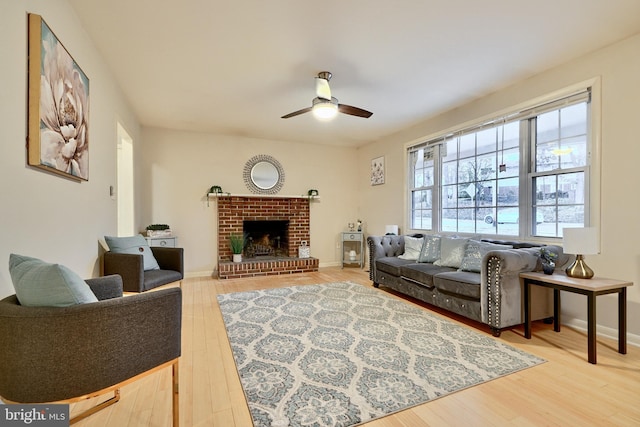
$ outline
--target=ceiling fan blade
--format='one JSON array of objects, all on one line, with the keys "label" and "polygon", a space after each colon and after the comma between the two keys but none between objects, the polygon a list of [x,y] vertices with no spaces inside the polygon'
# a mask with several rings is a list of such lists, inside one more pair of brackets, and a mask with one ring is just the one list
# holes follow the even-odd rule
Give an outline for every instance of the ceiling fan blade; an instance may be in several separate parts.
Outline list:
[{"label": "ceiling fan blade", "polygon": [[301,114],[306,113],[312,110],[312,107],[308,107],[303,109],[302,109],[285,115],[280,118],[282,118],[284,119],[296,116]]},{"label": "ceiling fan blade", "polygon": [[317,97],[329,100],[332,98],[328,80],[324,78],[318,77],[315,78],[316,82],[316,91]]},{"label": "ceiling fan blade", "polygon": [[338,107],[338,111],[342,113],[359,117],[368,118],[373,114],[373,113],[363,109],[356,107],[344,104],[339,104]]}]

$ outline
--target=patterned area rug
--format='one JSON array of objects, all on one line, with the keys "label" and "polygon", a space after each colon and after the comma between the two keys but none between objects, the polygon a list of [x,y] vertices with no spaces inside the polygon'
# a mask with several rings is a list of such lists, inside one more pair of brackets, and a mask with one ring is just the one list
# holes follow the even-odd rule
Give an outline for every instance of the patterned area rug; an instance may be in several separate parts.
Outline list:
[{"label": "patterned area rug", "polygon": [[237,367],[255,426],[352,426],[414,406],[462,389],[542,363],[542,359],[506,345],[489,336],[455,324],[418,307],[394,298],[379,290],[346,282],[224,294],[218,297]]}]

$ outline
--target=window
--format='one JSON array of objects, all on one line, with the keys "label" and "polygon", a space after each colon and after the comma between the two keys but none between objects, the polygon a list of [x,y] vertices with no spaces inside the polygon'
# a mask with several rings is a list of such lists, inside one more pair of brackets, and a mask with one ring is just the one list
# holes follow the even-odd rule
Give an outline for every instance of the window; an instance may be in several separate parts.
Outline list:
[{"label": "window", "polygon": [[471,233],[526,237],[561,237],[563,227],[583,226],[587,223],[589,117],[590,93],[586,91],[579,94],[507,116],[473,128],[464,129],[408,148],[409,174],[410,225],[412,229],[460,233]]},{"label": "window", "polygon": [[588,125],[587,127],[588,105],[586,101],[577,104],[547,112],[531,119],[531,126],[533,145],[532,180],[531,184],[533,192],[533,210],[542,214],[546,221],[534,227],[534,235],[550,237],[561,237],[563,227],[581,227],[585,225],[585,213],[587,189]]},{"label": "window", "polygon": [[422,229],[432,229],[433,209],[434,175],[434,148],[421,147],[416,150],[410,152],[409,156],[412,169],[412,175],[413,181],[412,186],[413,190],[411,196],[411,209],[412,217],[411,221],[413,228]]}]

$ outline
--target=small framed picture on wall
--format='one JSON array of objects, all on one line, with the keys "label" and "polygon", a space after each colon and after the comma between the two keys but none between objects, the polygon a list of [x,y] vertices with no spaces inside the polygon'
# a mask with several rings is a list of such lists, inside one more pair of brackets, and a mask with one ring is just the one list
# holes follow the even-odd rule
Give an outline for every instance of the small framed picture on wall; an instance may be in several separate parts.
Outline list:
[{"label": "small framed picture on wall", "polygon": [[384,156],[379,156],[381,157],[376,158],[371,161],[371,185],[380,185],[385,183],[385,173]]}]

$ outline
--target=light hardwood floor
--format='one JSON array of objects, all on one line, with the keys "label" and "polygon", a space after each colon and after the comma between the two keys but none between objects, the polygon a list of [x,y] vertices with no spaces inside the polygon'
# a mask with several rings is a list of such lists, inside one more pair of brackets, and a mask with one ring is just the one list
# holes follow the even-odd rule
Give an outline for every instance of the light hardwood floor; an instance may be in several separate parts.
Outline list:
[{"label": "light hardwood floor", "polygon": [[[487,426],[640,426],[640,348],[629,346],[627,355],[617,354],[617,341],[598,338],[598,365],[587,363],[587,334],[563,326],[561,333],[554,333],[551,325],[534,322],[532,340],[524,340],[522,327],[503,332],[499,340],[546,359],[547,363],[463,390],[413,408],[367,423],[366,427]],[[372,286],[365,271],[353,268],[325,268],[315,273],[220,281],[207,278],[191,278],[183,281],[183,319],[182,356],[180,362],[180,426],[250,427],[252,423],[237,373],[216,298],[217,294],[242,291],[347,280],[367,286]],[[170,367],[123,388],[120,402],[76,424],[81,427],[106,426],[171,426],[171,406]],[[83,402],[72,405],[72,415],[93,402]],[[476,329],[490,336],[489,329],[474,323]]]}]

